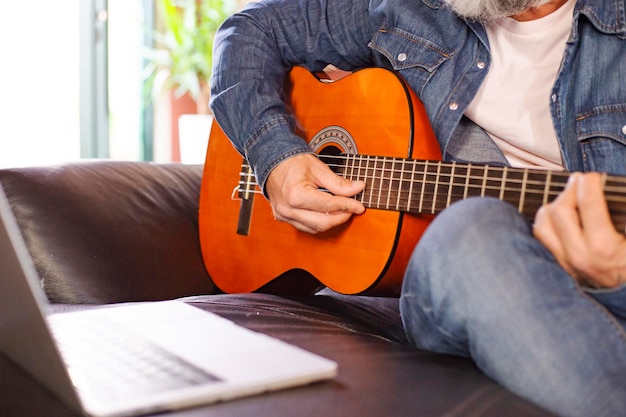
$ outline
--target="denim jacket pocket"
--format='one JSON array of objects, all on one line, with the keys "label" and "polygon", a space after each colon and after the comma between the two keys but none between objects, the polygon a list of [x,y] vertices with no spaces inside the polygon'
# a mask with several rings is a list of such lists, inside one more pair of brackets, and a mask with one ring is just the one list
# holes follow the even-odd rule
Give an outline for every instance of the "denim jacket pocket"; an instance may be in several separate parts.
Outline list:
[{"label": "denim jacket pocket", "polygon": [[411,68],[421,68],[428,74],[430,74],[445,61],[453,56],[452,52],[428,39],[420,37],[415,34],[399,28],[381,28],[376,34],[369,45],[373,49],[379,52],[388,59],[394,70],[401,70]]},{"label": "denim jacket pocket", "polygon": [[626,104],[597,106],[586,113],[579,114],[576,119],[576,130],[583,157],[584,166],[586,171],[602,171],[617,175],[626,176],[626,130]]}]

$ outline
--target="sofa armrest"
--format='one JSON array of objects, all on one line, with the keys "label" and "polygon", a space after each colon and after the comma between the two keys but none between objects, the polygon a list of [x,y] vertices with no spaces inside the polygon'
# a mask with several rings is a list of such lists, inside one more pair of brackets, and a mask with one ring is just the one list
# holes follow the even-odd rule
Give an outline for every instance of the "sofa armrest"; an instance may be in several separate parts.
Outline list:
[{"label": "sofa armrest", "polygon": [[56,166],[6,169],[0,170],[0,180],[17,219],[47,295],[53,303],[104,303],[169,299],[190,295],[215,293],[216,289],[205,270],[199,245],[197,216],[199,191],[202,175],[202,167],[177,164],[159,164],[140,162],[97,161]]}]

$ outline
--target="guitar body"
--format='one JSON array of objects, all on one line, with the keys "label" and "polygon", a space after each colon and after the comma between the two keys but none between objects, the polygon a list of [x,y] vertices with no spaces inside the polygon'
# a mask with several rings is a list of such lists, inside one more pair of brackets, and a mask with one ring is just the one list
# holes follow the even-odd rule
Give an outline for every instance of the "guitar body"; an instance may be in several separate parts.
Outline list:
[{"label": "guitar body", "polygon": [[[307,279],[311,276],[337,292],[348,294],[398,294],[403,274],[413,249],[432,217],[385,210],[367,209],[363,215],[355,216],[346,224],[328,232],[315,235],[300,232],[290,225],[274,219],[270,205],[257,188],[243,192],[234,192],[242,178],[242,157],[236,152],[218,124],[213,123],[200,195],[199,222],[201,250],[208,273],[220,289],[230,293],[253,292],[269,284],[277,277],[289,271],[306,271]],[[411,91],[395,73],[382,69],[364,69],[332,83],[323,83],[303,68],[292,69],[289,95],[291,107],[299,124],[299,134],[307,140],[316,153],[336,152],[393,156],[409,158],[440,160],[441,154],[422,105]],[[241,230],[242,218],[245,228]]]}]

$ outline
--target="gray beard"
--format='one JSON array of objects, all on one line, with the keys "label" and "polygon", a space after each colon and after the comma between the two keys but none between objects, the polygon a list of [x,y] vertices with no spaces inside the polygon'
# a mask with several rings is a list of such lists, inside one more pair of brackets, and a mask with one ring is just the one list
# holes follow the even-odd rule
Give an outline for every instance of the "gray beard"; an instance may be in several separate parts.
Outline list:
[{"label": "gray beard", "polygon": [[516,15],[531,8],[537,7],[550,2],[552,0],[445,0],[449,7],[458,15],[462,18],[484,22],[492,21],[498,19],[511,16]]}]

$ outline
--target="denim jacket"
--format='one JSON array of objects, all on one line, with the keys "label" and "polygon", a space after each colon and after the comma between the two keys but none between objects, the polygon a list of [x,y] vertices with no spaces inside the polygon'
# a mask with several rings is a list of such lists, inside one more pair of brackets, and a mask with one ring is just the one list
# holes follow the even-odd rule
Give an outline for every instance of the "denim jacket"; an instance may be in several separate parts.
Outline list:
[{"label": "denim jacket", "polygon": [[[285,73],[294,65],[302,65],[313,71],[320,71],[329,63],[345,70],[376,66],[395,70],[403,76],[424,104],[433,129],[446,160],[498,164],[506,164],[506,159],[484,131],[463,116],[487,73],[490,62],[489,44],[484,27],[480,24],[459,19],[445,5],[444,0],[269,0],[252,3],[244,10],[228,19],[218,33],[214,50],[211,107],[217,120],[237,149],[254,167],[259,183],[263,185],[273,167],[290,156],[311,151],[307,144],[294,134],[295,123],[282,100]],[[550,97],[550,109],[565,168],[571,171],[602,171],[626,176],[626,0],[578,0],[575,8],[573,24],[559,72]]]}]

